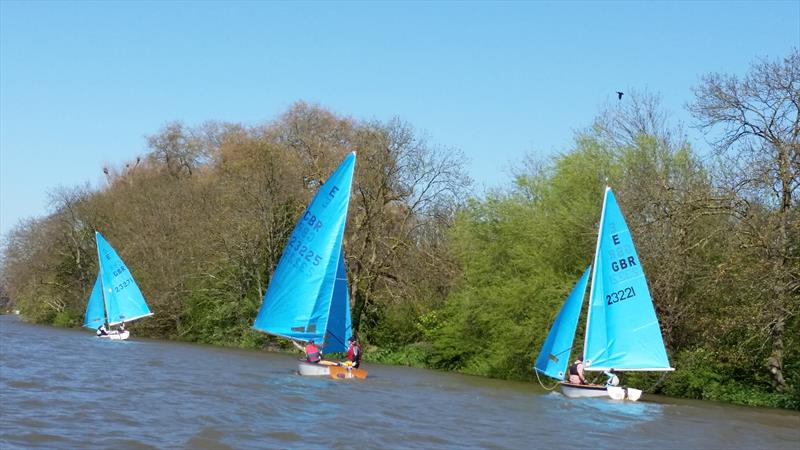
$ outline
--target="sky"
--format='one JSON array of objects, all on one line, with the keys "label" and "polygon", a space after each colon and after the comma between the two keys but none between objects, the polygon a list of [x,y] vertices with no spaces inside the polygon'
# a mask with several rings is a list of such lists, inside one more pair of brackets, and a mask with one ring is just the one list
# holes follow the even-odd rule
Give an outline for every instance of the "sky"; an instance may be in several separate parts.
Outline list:
[{"label": "sky", "polygon": [[[528,154],[543,158],[571,149],[576,131],[587,128],[602,109],[616,102],[616,91],[658,94],[674,121],[690,125],[691,118],[685,110],[702,75],[715,72],[743,75],[757,58],[781,59],[800,46],[800,0],[777,1],[573,2],[290,2],[138,1],[96,2],[0,1],[0,235],[5,236],[21,219],[42,217],[50,212],[49,193],[56,189],[87,184],[99,190],[103,185],[103,166],[118,166],[146,152],[146,138],[174,120],[193,127],[210,120],[256,125],[275,120],[295,102],[304,101],[357,120],[404,120],[433,145],[462,150],[477,192],[511,183],[510,169]],[[690,142],[702,151],[703,136],[689,130]]]}]

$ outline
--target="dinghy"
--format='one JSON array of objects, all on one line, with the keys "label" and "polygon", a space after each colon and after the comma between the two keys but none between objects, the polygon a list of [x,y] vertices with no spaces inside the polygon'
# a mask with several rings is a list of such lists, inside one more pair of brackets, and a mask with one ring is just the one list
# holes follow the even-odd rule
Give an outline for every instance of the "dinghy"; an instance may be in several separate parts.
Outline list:
[{"label": "dinghy", "polygon": [[[349,154],[318,191],[296,225],[274,272],[253,327],[259,331],[303,343],[311,341],[322,344],[323,354],[346,351],[352,328],[348,287],[342,241],[344,233],[356,158],[355,152]],[[331,367],[338,367],[335,362],[323,361],[319,363],[298,362],[298,374],[309,376],[331,376]]]},{"label": "dinghy", "polygon": [[131,273],[113,248],[99,232],[95,232],[98,255],[99,272],[87,304],[83,326],[95,330],[101,327],[109,330],[104,334],[97,335],[97,337],[113,340],[125,340],[129,338],[130,334],[129,330],[120,329],[116,330],[110,328],[120,324],[124,329],[124,324],[153,315]]},{"label": "dinghy", "polygon": [[534,367],[537,372],[560,381],[560,391],[569,398],[598,397],[637,401],[643,392],[629,387],[572,384],[564,381],[583,300],[588,272],[592,270],[584,347],[584,371],[671,371],[661,332],[645,276],[630,232],[611,188],[606,186],[593,266],[587,269],[563,305],[543,345]]}]

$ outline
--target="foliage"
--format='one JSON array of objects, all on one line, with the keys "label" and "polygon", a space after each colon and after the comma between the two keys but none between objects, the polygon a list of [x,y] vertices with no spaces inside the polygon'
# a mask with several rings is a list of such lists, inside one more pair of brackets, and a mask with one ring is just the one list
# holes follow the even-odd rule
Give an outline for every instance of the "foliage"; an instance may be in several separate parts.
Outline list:
[{"label": "foliage", "polygon": [[800,399],[796,391],[788,393],[769,392],[769,380],[765,377],[759,380],[741,373],[741,369],[720,362],[713,353],[706,349],[699,347],[694,349],[685,350],[674,356],[675,363],[680,369],[668,377],[663,390],[666,395],[706,400],[722,401],[749,406],[760,406],[777,407],[791,409],[800,409]]}]

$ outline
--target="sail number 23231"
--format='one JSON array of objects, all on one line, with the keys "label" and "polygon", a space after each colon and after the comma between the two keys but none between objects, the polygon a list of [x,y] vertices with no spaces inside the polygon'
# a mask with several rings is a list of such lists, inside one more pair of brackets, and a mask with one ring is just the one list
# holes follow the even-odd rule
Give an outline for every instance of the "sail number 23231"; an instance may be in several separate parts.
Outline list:
[{"label": "sail number 23231", "polygon": [[617,303],[624,300],[630,299],[636,295],[634,288],[631,286],[612,293],[606,295],[607,304],[610,305]]}]

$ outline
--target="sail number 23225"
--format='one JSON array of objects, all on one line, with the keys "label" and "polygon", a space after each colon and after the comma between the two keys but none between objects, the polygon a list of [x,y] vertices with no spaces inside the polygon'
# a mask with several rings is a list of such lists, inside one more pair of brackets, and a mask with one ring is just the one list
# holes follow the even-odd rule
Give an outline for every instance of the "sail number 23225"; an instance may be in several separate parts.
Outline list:
[{"label": "sail number 23225", "polygon": [[287,246],[287,247],[292,249],[305,261],[311,263],[316,266],[320,264],[321,260],[321,256],[315,252],[306,245],[303,245],[298,237],[292,236]]},{"label": "sail number 23225", "polygon": [[634,288],[631,286],[612,293],[606,295],[607,304],[610,305],[617,303],[624,300],[630,299],[636,295]]}]

